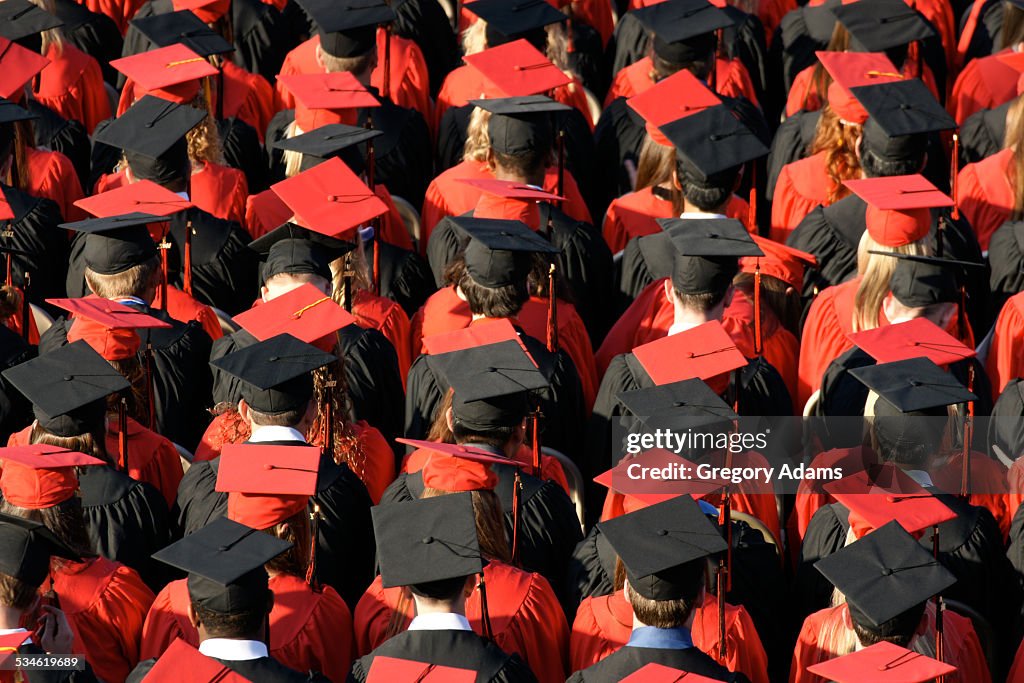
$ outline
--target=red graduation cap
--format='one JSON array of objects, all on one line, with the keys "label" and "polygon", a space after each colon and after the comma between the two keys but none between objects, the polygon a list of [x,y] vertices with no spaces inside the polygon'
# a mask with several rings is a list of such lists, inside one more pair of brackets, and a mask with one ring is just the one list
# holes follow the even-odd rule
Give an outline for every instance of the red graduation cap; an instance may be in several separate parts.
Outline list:
[{"label": "red graduation cap", "polygon": [[367,676],[367,683],[475,683],[477,676],[476,671],[432,664],[431,663],[380,656],[374,658]]},{"label": "red graduation cap", "polygon": [[0,96],[16,102],[21,101],[24,86],[50,63],[49,59],[35,52],[5,38],[0,38]]},{"label": "red graduation cap", "polygon": [[835,683],[860,683],[867,680],[873,683],[924,683],[954,673],[956,667],[933,658],[886,641],[882,641],[861,650],[808,667],[809,672]]},{"label": "red graduation cap", "polygon": [[798,291],[802,290],[805,268],[817,266],[817,260],[814,255],[757,235],[750,235],[756,244],[764,252],[764,256],[754,257],[741,257],[739,261],[740,271],[746,273],[754,273],[759,267],[761,274],[771,276],[789,285]]},{"label": "red graduation cap", "polygon": [[429,458],[421,470],[423,482],[426,487],[451,492],[463,492],[481,490],[492,490],[497,484],[497,476],[490,468],[488,464],[473,457],[450,456],[438,455]]},{"label": "red graduation cap", "polygon": [[927,235],[931,226],[930,208],[950,207],[954,205],[953,200],[939,190],[920,174],[912,175],[848,180],[843,183],[868,204],[866,215],[867,231],[878,244],[890,247],[897,247],[912,243]]},{"label": "red graduation cap", "polygon": [[229,669],[218,661],[202,654],[198,650],[180,638],[176,638],[158,659],[145,677],[146,683],[178,683],[182,680],[184,671],[188,671],[188,680],[194,683],[247,683],[247,679]]},{"label": "red graduation cap", "polygon": [[422,342],[427,354],[436,355],[512,340],[517,341],[523,349],[529,355],[527,350],[514,327],[508,319],[503,318],[490,320],[471,325],[465,328],[429,336],[424,338]]},{"label": "red graduation cap", "polygon": [[190,10],[205,23],[210,24],[214,23],[227,13],[231,5],[231,0],[172,0],[173,11]]},{"label": "red graduation cap", "polygon": [[284,294],[250,309],[234,317],[235,322],[261,342],[285,332],[304,342],[316,345],[322,339],[332,349],[337,341],[333,334],[346,326],[357,322],[355,317],[312,284],[307,283]]},{"label": "red graduation cap", "polygon": [[464,57],[466,64],[481,73],[485,79],[487,88],[483,93],[483,97],[492,98],[523,97],[543,93],[571,82],[571,79],[545,56],[524,38]]},{"label": "red graduation cap", "polygon": [[521,221],[534,230],[540,229],[540,214],[537,201],[562,201],[563,197],[524,183],[512,181],[492,179],[457,179],[463,183],[483,190],[473,211],[474,218],[484,218]]},{"label": "red graduation cap", "polygon": [[136,84],[143,92],[136,91],[137,98],[146,93],[179,103],[191,102],[198,92],[199,80],[217,74],[218,70],[203,57],[181,43],[171,45],[111,61],[112,66]]},{"label": "red graduation cap", "polygon": [[75,201],[74,205],[96,217],[104,218],[133,213],[142,213],[165,217],[193,207],[190,201],[171,191],[149,180],[141,180],[112,190]]},{"label": "red graduation cap", "polygon": [[226,444],[222,451],[216,487],[216,491],[229,493],[227,518],[257,529],[265,529],[284,521],[305,509],[310,496],[316,492],[320,453],[320,447],[312,447],[253,444]]},{"label": "red graduation cap", "polygon": [[867,119],[869,114],[851,92],[852,88],[903,80],[904,76],[884,53],[817,51],[816,56],[833,80],[828,90],[828,100],[831,108],[842,120],[862,125]]},{"label": "red graduation cap", "polygon": [[277,80],[293,94],[296,100],[295,115],[296,125],[304,132],[308,133],[321,126],[334,123],[341,123],[352,125],[356,123],[355,109],[378,107],[381,103],[349,72],[333,72],[329,73],[280,75]]},{"label": "red graduation cap", "polygon": [[671,122],[697,113],[711,107],[721,104],[721,99],[689,71],[684,69],[660,81],[654,86],[628,99],[627,104],[645,120],[648,135],[657,143],[669,147],[674,146],[658,128]]},{"label": "red graduation cap", "polygon": [[510,465],[522,468],[529,466],[516,460],[499,456],[489,451],[469,445],[465,445],[401,438],[395,438],[396,442],[419,449],[428,450],[445,456],[449,456],[488,465],[493,464]]},{"label": "red graduation cap", "polygon": [[916,318],[909,321],[884,326],[847,335],[850,341],[860,348],[881,364],[921,357],[928,358],[938,365],[945,366],[957,361],[975,357],[975,350],[968,347],[934,323],[925,318]]},{"label": "red graduation cap", "polygon": [[105,464],[102,460],[89,455],[51,446],[37,444],[33,445],[8,447],[0,449],[0,490],[5,500],[15,506],[27,509],[41,509],[51,507],[71,498],[79,486],[73,467]]},{"label": "red graduation cap", "polygon": [[26,630],[0,635],[0,670],[14,670],[15,668],[7,662],[16,654],[23,643],[31,637],[32,633]]},{"label": "red graduation cap", "polygon": [[94,295],[90,295],[82,298],[56,298],[46,299],[46,302],[71,313],[76,316],[88,319],[112,328],[127,328],[131,329],[150,328],[170,328],[171,324],[136,309],[112,300],[104,299]]},{"label": "red graduation cap", "polygon": [[457,178],[457,182],[477,188],[488,194],[509,199],[540,201],[562,201],[566,198],[550,192],[541,188],[517,181],[501,180],[497,179]]},{"label": "red graduation cap", "polygon": [[712,679],[694,673],[672,668],[656,663],[649,663],[621,680],[621,683],[711,683]]},{"label": "red graduation cap", "polygon": [[692,471],[696,471],[693,463],[665,449],[655,448],[643,452],[634,457],[622,459],[616,466],[594,478],[595,482],[624,496],[623,507],[627,513],[683,495],[689,495],[696,500],[721,491],[729,483],[721,479],[682,479],[678,478],[656,479],[649,476],[639,479],[639,468],[657,469],[663,472],[669,472],[665,468],[673,465],[690,467]]},{"label": "red graduation cap", "polygon": [[657,386],[696,377],[705,381],[746,365],[747,361],[725,329],[719,321],[710,321],[697,327],[644,344],[633,349],[633,353]]},{"label": "red graduation cap", "polygon": [[271,188],[277,195],[295,214],[297,224],[325,235],[334,237],[365,225],[388,210],[384,202],[351,171],[340,158],[334,157],[295,176],[274,184]]}]

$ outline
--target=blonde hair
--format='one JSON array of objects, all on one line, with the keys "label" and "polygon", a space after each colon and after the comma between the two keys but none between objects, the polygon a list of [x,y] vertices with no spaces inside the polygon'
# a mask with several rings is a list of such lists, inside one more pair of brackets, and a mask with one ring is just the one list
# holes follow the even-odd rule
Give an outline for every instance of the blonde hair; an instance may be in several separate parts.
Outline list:
[{"label": "blonde hair", "polygon": [[363,75],[367,70],[372,68],[373,61],[376,56],[376,44],[366,53],[355,57],[339,57],[331,55],[324,50],[320,45],[317,45],[316,52],[323,66],[328,73],[348,72],[356,76]]},{"label": "blonde hair", "polygon": [[[556,66],[571,76],[578,76],[568,66],[568,49],[569,39],[562,22],[546,26],[547,38],[545,52],[548,59]],[[486,33],[487,22],[482,19],[478,19],[463,32],[461,41],[464,55],[472,55],[483,51],[488,48]]]},{"label": "blonde hair", "polygon": [[490,147],[488,125],[491,113],[476,106],[471,113],[467,129],[467,136],[463,152],[463,160],[481,162],[486,160]]},{"label": "blonde hair", "polygon": [[866,229],[861,238],[858,249],[858,273],[861,278],[854,300],[853,327],[854,332],[877,328],[879,313],[883,302],[890,290],[890,281],[897,265],[898,259],[879,254],[872,254],[871,251],[883,251],[911,255],[932,255],[931,236],[909,244],[897,247],[888,247],[880,244],[873,239]]},{"label": "blonde hair", "polygon": [[[44,56],[52,47],[55,53],[54,56],[59,59],[63,54],[65,40],[61,27],[56,27],[51,29],[41,32],[41,52]],[[52,15],[56,15],[56,9],[53,0],[28,0],[35,6]]]},{"label": "blonde hair", "polygon": [[[302,153],[294,150],[284,150],[282,153],[282,161],[284,165],[284,172],[286,179],[296,175],[301,171]],[[285,128],[284,138],[289,139],[303,134],[303,132],[294,120]]]}]

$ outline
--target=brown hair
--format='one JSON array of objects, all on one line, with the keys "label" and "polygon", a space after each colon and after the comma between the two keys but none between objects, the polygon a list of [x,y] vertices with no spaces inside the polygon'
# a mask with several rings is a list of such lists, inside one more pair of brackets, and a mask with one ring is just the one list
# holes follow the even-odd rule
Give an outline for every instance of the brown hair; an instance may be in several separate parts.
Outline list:
[{"label": "brown hair", "polygon": [[[471,492],[472,501],[476,523],[479,544],[482,555],[486,558],[507,563],[511,562],[511,555],[505,531],[504,515],[500,500],[494,490],[476,490]],[[420,499],[433,498],[451,494],[452,492],[425,487]]]},{"label": "brown hair", "polygon": [[678,627],[684,625],[696,606],[696,599],[656,600],[645,598],[629,587],[626,591],[626,596],[631,605],[636,619],[646,625],[665,629]]},{"label": "brown hair", "polygon": [[33,586],[13,576],[0,572],[0,605],[19,610],[24,610],[32,606],[37,596],[38,586]]},{"label": "brown hair", "polygon": [[849,190],[843,185],[843,181],[860,177],[861,173],[860,163],[856,148],[861,129],[859,125],[843,122],[826,102],[821,110],[821,114],[810,150],[811,155],[824,151],[828,176],[832,183],[827,199],[828,204],[836,202],[849,194]]},{"label": "brown hair", "polygon": [[[816,61],[803,99],[805,103],[812,94],[816,95],[819,101],[823,103],[827,101],[827,91],[832,81],[831,77],[820,61]],[[851,38],[847,29],[837,21],[834,27],[833,33],[825,50],[829,52],[845,52],[849,50]]]},{"label": "brown hair", "polygon": [[85,280],[89,288],[98,296],[105,299],[112,299],[124,297],[135,297],[144,298],[150,291],[154,291],[160,277],[160,256],[155,256],[148,260],[119,273],[113,274],[104,274],[98,273],[87,267],[84,273]]},{"label": "brown hair", "polygon": [[448,425],[447,416],[447,412],[452,406],[453,392],[450,388],[444,395],[434,415],[433,421],[425,439],[428,441],[440,443],[454,443],[454,436]]},{"label": "brown hair", "polygon": [[363,75],[368,69],[372,68],[373,61],[376,57],[376,44],[374,44],[369,51],[362,55],[351,57],[338,57],[330,54],[318,45],[317,52],[325,70],[329,73],[348,72],[358,76]]},{"label": "brown hair", "polygon": [[675,150],[671,147],[667,147],[656,142],[647,136],[644,140],[637,163],[637,174],[635,191],[672,181],[675,168]]},{"label": "brown hair", "polygon": [[1011,2],[1005,2],[1003,5],[1003,15],[1001,28],[997,40],[997,51],[1001,51],[1009,48],[1013,48],[1018,44],[1024,40],[1024,10],[1017,7]]},{"label": "brown hair", "polygon": [[129,416],[144,425],[149,425],[149,389],[147,385],[147,377],[140,358],[136,355],[128,358],[107,361],[116,371],[128,380],[131,386],[128,392],[121,392],[107,396],[107,406],[108,412],[118,413],[122,396],[127,397],[127,412]]},{"label": "brown hair", "polygon": [[[801,293],[785,282],[774,277],[762,273],[761,282],[761,301],[763,306],[770,310],[785,328],[799,337],[799,324],[802,311]],[[736,288],[741,290],[753,300],[754,274],[741,272],[736,277],[733,283]]]},{"label": "brown hair", "polygon": [[263,532],[267,534],[292,543],[292,547],[287,551],[266,563],[265,567],[267,571],[291,575],[304,579],[310,559],[309,553],[313,540],[309,517],[307,510],[303,510]]},{"label": "brown hair", "polygon": [[81,498],[75,496],[50,507],[38,509],[27,509],[16,506],[7,501],[0,501],[0,512],[6,514],[41,523],[61,541],[77,554],[85,556],[94,555],[86,529],[86,524],[82,508]]},{"label": "brown hair", "polygon": [[41,444],[55,446],[69,450],[86,454],[110,462],[105,446],[104,433],[94,434],[87,433],[68,437],[64,437],[52,434],[39,425],[34,423],[29,440],[29,444]]},{"label": "brown hair", "polygon": [[21,312],[23,299],[21,293],[15,286],[6,285],[0,285],[0,318],[5,319]]}]

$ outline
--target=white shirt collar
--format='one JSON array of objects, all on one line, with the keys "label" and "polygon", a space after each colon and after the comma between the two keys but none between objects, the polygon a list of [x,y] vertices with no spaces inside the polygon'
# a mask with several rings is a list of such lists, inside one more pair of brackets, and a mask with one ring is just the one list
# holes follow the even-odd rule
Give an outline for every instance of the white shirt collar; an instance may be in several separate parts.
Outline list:
[{"label": "white shirt collar", "polygon": [[272,441],[297,441],[305,443],[306,439],[301,433],[292,427],[280,426],[257,426],[252,433],[248,441],[251,443],[256,443]]},{"label": "white shirt collar", "polygon": [[722,214],[701,212],[684,212],[680,214],[679,219],[724,219],[728,217]]},{"label": "white shirt collar", "polygon": [[462,615],[451,613],[433,613],[415,616],[407,629],[411,631],[418,630],[452,630],[471,631],[472,629],[466,617]]},{"label": "white shirt collar", "polygon": [[919,470],[904,470],[904,473],[923,488],[933,487],[933,483],[932,479],[927,471]]},{"label": "white shirt collar", "polygon": [[220,638],[212,638],[202,641],[198,647],[200,653],[206,656],[227,661],[241,661],[258,659],[268,657],[268,650],[266,644],[260,641]]}]

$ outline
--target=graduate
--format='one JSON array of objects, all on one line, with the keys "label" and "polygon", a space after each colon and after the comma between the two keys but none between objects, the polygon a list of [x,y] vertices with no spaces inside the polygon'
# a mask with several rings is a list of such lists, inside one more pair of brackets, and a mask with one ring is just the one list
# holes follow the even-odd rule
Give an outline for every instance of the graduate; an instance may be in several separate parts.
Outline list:
[{"label": "graduate", "polygon": [[983,109],[970,116],[961,123],[959,138],[961,167],[980,161],[999,152],[1003,147],[1008,123],[1013,120],[1010,115],[1011,107],[1016,112],[1020,105],[1020,87],[1016,96],[997,107]]},{"label": "graduate", "polygon": [[895,645],[888,641],[882,641],[873,645],[807,668],[810,673],[841,683],[851,683],[860,680],[870,672],[882,682],[889,681],[903,681],[907,683],[925,683],[956,672],[957,667],[920,653]]},{"label": "graduate", "polygon": [[16,448],[0,449],[3,470],[0,474],[0,491],[3,495],[1,512],[42,524],[73,552],[72,556],[51,563],[48,589],[44,592],[43,603],[51,602],[62,610],[70,625],[73,636],[72,652],[84,655],[102,680],[122,683],[139,660],[138,644],[144,619],[154,596],[136,571],[120,563],[95,555],[91,545],[83,510],[84,502],[77,497],[78,479],[75,473],[76,465],[84,470],[103,465],[103,461],[88,455],[55,448]]},{"label": "graduate", "polygon": [[[302,448],[309,446],[306,435],[316,417],[318,407],[314,401],[313,371],[334,361],[335,357],[286,334],[279,334],[264,341],[235,351],[212,362],[214,366],[241,380],[239,414],[251,433],[246,442]],[[352,606],[371,581],[373,568],[372,538],[367,517],[371,502],[364,485],[345,463],[337,464],[330,454],[321,451],[316,492],[309,504],[310,509],[320,513],[314,579],[332,587]],[[180,530],[187,535],[228,513],[228,494],[215,490],[221,460],[219,456],[211,460],[194,463],[182,480],[175,509]],[[276,362],[283,357],[292,361],[286,365]]]},{"label": "graduate", "polygon": [[479,582],[483,567],[483,550],[480,544],[471,493],[458,493],[429,499],[378,506],[372,510],[383,589],[401,588],[405,597],[414,603],[416,616],[403,631],[353,663],[350,680],[367,681],[379,659],[392,658],[424,662],[434,666],[467,669],[476,672],[476,681],[536,682],[535,676],[518,656],[507,654],[491,641],[474,633],[466,615],[467,598]]},{"label": "graduate", "polygon": [[[344,681],[351,665],[353,636],[351,613],[334,588],[307,583],[309,571],[314,562],[316,527],[310,523],[307,507],[311,495],[315,494],[318,475],[319,449],[255,444],[228,446],[221,458],[216,489],[228,493],[228,519],[290,542],[291,548],[265,565],[275,602],[269,616],[269,655],[283,664],[298,671],[320,671],[331,681]],[[199,636],[188,615],[190,600],[187,579],[180,579],[169,584],[158,594],[147,616],[141,639],[141,659],[159,658],[176,638],[199,647]]]},{"label": "graduate", "polygon": [[617,552],[625,569],[624,597],[632,607],[632,632],[627,643],[619,650],[593,665],[570,676],[569,681],[617,681],[651,663],[658,663],[715,680],[748,681],[742,673],[731,673],[695,647],[691,634],[696,606],[703,603],[705,560],[708,556],[725,551],[727,546],[693,500],[685,495],[601,524],[602,533]]},{"label": "graduate", "polygon": [[[273,562],[293,546],[293,542],[265,533],[228,519],[219,519],[158,552],[155,558],[189,574],[186,580],[188,599],[186,615],[190,624],[198,633],[199,649],[181,648],[178,641],[163,655],[168,661],[149,659],[142,661],[128,679],[132,683],[161,677],[155,672],[165,664],[172,664],[172,671],[162,674],[170,678],[181,677],[181,667],[189,667],[189,658],[211,658],[245,680],[296,683],[307,682],[324,683],[329,679],[313,671],[300,672],[288,667],[269,654],[268,646],[271,636],[268,626],[275,600],[265,565]],[[178,660],[177,655],[183,652],[188,655]]]},{"label": "graduate", "polygon": [[971,116],[985,109],[994,109],[1019,95],[1017,82],[1024,65],[1014,51],[1024,40],[1024,28],[1018,22],[1008,26],[999,34],[1002,47],[995,49],[991,55],[981,56],[966,62],[955,83],[947,107],[957,121],[963,123]]},{"label": "graduate", "polygon": [[1019,293],[1008,298],[999,313],[992,332],[989,350],[985,365],[991,384],[992,396],[996,397],[1003,393],[1011,383],[1023,374],[1019,366],[1019,351],[1022,337],[1020,333],[1022,317],[1021,309],[1024,304],[1024,293]]}]

